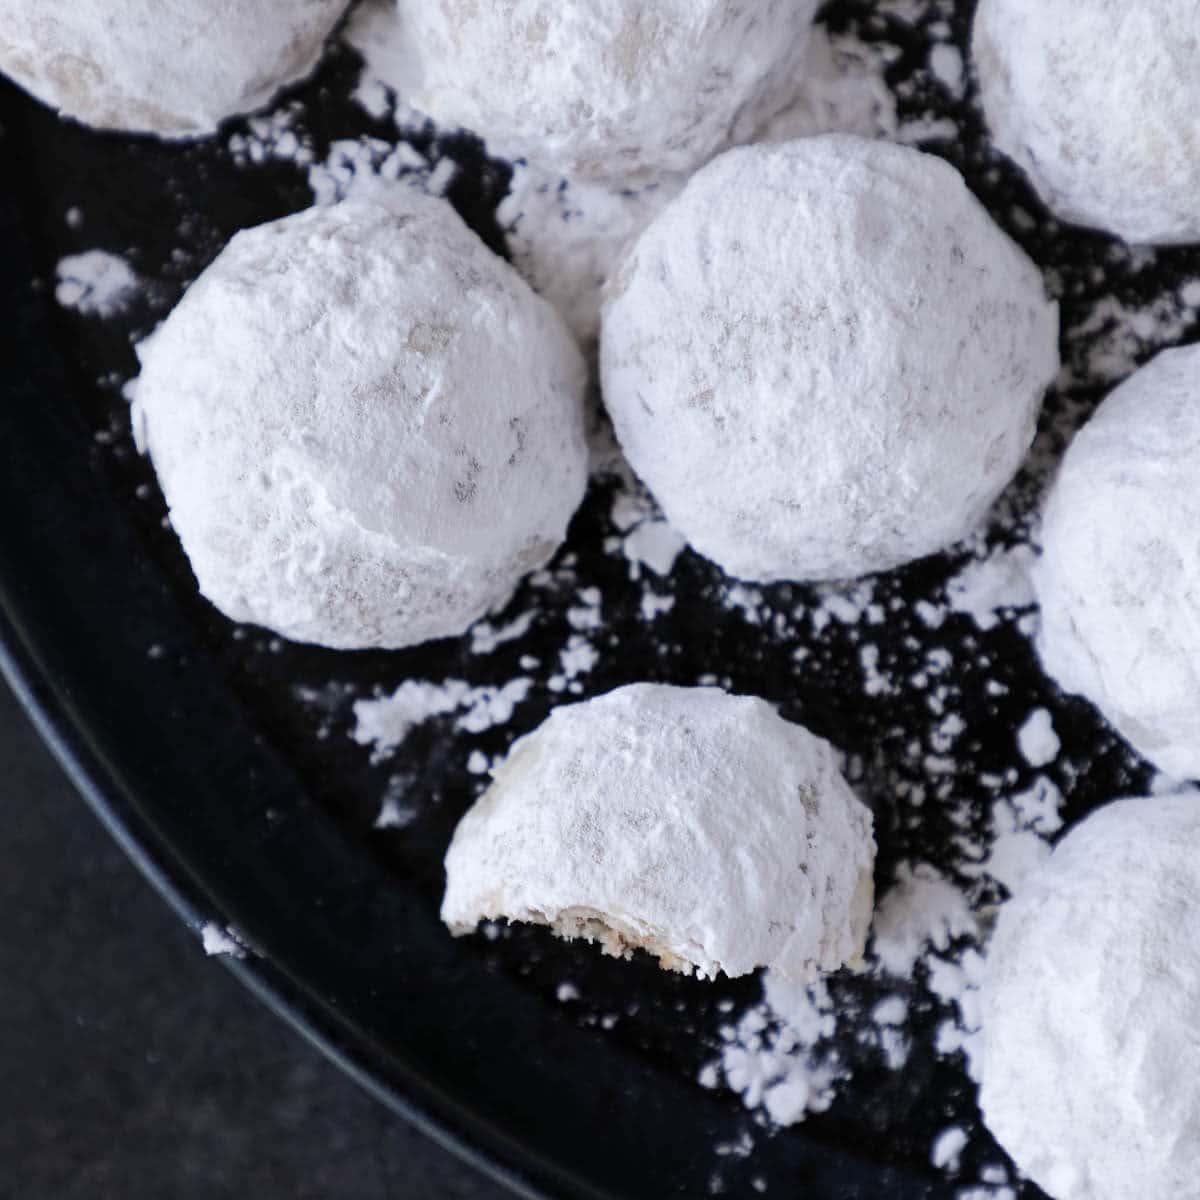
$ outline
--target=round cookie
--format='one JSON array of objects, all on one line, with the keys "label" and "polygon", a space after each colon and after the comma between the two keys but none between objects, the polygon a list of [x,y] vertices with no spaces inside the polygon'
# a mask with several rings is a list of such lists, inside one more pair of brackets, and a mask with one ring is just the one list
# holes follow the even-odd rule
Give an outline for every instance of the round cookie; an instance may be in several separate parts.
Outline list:
[{"label": "round cookie", "polygon": [[974,19],[973,52],[983,106],[994,143],[1023,169],[1046,204],[1064,221],[1105,230],[1135,244],[1200,241],[1200,125],[1200,73],[1196,69],[1197,10],[1189,0],[981,0]]},{"label": "round cookie", "polygon": [[1200,793],[1122,800],[1097,811],[1072,831],[1001,912],[989,950],[982,996],[982,1110],[985,1122],[1022,1171],[1055,1200],[1126,1200],[1130,1197],[1194,1197],[1200,1170],[1200,1047],[1195,1024],[1200,1005],[1200,858]]},{"label": "round cookie", "polygon": [[1136,750],[1164,771],[1181,778],[1200,777],[1200,539],[1200,373],[1200,346],[1162,352],[1110,394],[1075,438],[1064,459],[1045,508],[1041,534],[1043,553],[1033,572],[1041,613],[1039,648],[1044,667],[1065,690],[1085,695]]},{"label": "round cookie", "polygon": [[0,70],[42,101],[69,117],[95,127],[181,138],[207,135],[225,118],[262,108],[281,87],[305,77],[315,66],[327,38],[346,7],[346,0],[193,0],[165,3],[155,0],[0,0]]},{"label": "round cookie", "polygon": [[292,639],[338,648],[397,647],[460,633],[555,552],[585,488],[588,463],[583,431],[584,364],[560,318],[441,201],[400,185],[381,197],[313,209],[237,234],[143,347],[135,415],[202,593],[232,619],[262,624]]},{"label": "round cookie", "polygon": [[601,327],[603,397],[628,460],[690,545],[732,575],[754,581],[839,579],[887,569],[936,551],[970,533],[1019,467],[1032,440],[1043,391],[1057,373],[1057,312],[1034,265],[996,226],[950,165],[913,149],[839,134],[729,151],[699,171],[684,190],[644,231],[610,284]]},{"label": "round cookie", "polygon": [[663,966],[704,977],[737,976],[766,965],[783,977],[804,979],[860,958],[872,913],[874,845],[871,815],[842,778],[830,744],[781,718],[764,700],[729,695],[717,689],[634,684],[585,702],[558,708],[536,731],[516,741],[487,791],[460,822],[447,854],[442,918],[455,934],[468,933],[482,920],[500,918],[549,925],[559,936],[599,941],[608,953],[625,956],[638,946],[657,956]]},{"label": "round cookie", "polygon": [[603,3],[562,3],[558,0],[516,0],[503,4],[467,4],[457,0],[376,0],[355,21],[350,37],[401,97],[444,127],[463,126],[484,138],[491,153],[507,158],[524,158],[545,168],[586,179],[630,180],[690,170],[729,144],[744,140],[794,97],[817,0],[607,0]]}]

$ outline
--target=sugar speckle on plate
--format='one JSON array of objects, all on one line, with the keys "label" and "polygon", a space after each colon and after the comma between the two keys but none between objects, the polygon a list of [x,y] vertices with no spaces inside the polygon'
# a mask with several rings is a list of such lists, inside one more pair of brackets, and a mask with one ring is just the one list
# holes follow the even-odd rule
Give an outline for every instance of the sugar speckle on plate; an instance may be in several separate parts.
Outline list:
[{"label": "sugar speckle on plate", "polygon": [[85,316],[108,318],[123,312],[137,295],[140,285],[139,278],[124,258],[109,251],[95,249],[61,258],[56,267],[55,299],[59,305]]},{"label": "sugar speckle on plate", "polygon": [[214,921],[208,921],[200,929],[203,951],[210,956],[225,955],[243,960],[248,954],[244,943],[231,926],[223,927]]},{"label": "sugar speckle on plate", "polygon": [[1037,768],[1044,767],[1056,759],[1061,748],[1061,742],[1055,730],[1051,713],[1045,708],[1037,708],[1031,712],[1017,733],[1017,745],[1022,756],[1031,767]]}]

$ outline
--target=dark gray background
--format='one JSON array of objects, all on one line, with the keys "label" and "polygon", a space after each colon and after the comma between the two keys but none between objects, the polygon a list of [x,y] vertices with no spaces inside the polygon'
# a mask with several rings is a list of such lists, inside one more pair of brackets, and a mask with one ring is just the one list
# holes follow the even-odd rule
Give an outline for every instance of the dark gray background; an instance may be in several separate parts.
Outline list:
[{"label": "dark gray background", "polygon": [[7,688],[0,681],[0,768],[5,804],[0,836],[0,1198],[16,1200],[165,1197],[372,1200],[387,1197],[451,1200],[501,1200],[509,1193],[465,1166],[373,1101],[253,999],[177,919],[129,863],[69,785]]}]

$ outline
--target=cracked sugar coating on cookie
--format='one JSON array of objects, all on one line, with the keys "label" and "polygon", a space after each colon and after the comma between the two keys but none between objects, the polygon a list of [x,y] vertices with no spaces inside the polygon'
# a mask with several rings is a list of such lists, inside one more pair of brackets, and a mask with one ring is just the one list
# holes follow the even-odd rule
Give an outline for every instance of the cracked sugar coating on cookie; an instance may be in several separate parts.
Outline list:
[{"label": "cracked sugar coating on cookie", "polygon": [[1040,273],[993,222],[950,165],[915,150],[849,136],[834,135],[729,151],[702,169],[641,236],[612,283],[603,316],[601,362],[605,402],[630,463],[692,546],[734,576],[757,581],[843,578],[886,569],[933,552],[969,533],[1014,474],[1032,441],[1042,393],[1058,371],[1056,306],[1046,300]]},{"label": "cracked sugar coating on cookie", "polygon": [[1130,1197],[1195,1197],[1200,1174],[1200,1048],[1195,1017],[1200,1008],[1200,942],[1195,935],[1200,912],[1200,793],[1121,800],[1096,812],[1073,830],[1002,911],[989,950],[982,999],[983,1048],[981,1106],[986,1123],[1020,1169],[1056,1200],[1126,1200]]},{"label": "cracked sugar coating on cookie", "polygon": [[842,779],[831,745],[781,718],[765,700],[730,695],[717,689],[635,684],[586,702],[556,709],[542,726],[515,743],[490,787],[460,822],[446,857],[447,884],[441,917],[455,934],[469,933],[482,920],[500,917],[549,925],[561,936],[598,941],[612,955],[644,947],[667,967],[712,978],[721,970],[732,978],[764,965],[789,978],[805,978],[858,959],[864,946],[872,908],[874,844],[871,814]]},{"label": "cracked sugar coating on cookie", "polygon": [[188,0],[182,3],[162,3],[155,0],[0,0],[0,69],[43,102],[84,123],[100,128],[152,133],[169,138],[208,135],[224,118],[261,108],[281,87],[305,77],[315,67],[326,39],[346,7],[346,0],[254,0],[250,3],[228,3],[223,0]]},{"label": "cracked sugar coating on cookie", "polygon": [[597,4],[536,0],[481,4],[455,0],[400,0],[388,20],[372,13],[373,38],[386,43],[387,54],[364,50],[402,97],[445,127],[459,124],[483,136],[492,152],[590,179],[620,179],[690,170],[727,145],[742,139],[792,99],[817,3],[813,0],[612,0]]},{"label": "cracked sugar coating on cookie", "polygon": [[446,203],[398,185],[384,195],[311,210],[237,234],[143,348],[135,414],[202,592],[229,617],[266,626],[290,638],[337,648],[399,647],[462,632],[556,550],[586,486],[582,359],[556,313],[475,237]]},{"label": "cracked sugar coating on cookie", "polygon": [[1033,574],[1042,614],[1039,648],[1045,668],[1065,690],[1084,694],[1140,754],[1177,779],[1200,776],[1200,473],[1200,347],[1164,351],[1109,395],[1069,448],[1047,503],[1042,526],[1043,555]]},{"label": "cracked sugar coating on cookie", "polygon": [[1195,67],[1200,47],[1200,16],[1192,0],[981,0],[975,20],[973,50],[987,122],[995,144],[1024,170],[1048,206],[1065,221],[1103,229],[1134,243],[1200,242],[1200,124],[1200,74]]}]

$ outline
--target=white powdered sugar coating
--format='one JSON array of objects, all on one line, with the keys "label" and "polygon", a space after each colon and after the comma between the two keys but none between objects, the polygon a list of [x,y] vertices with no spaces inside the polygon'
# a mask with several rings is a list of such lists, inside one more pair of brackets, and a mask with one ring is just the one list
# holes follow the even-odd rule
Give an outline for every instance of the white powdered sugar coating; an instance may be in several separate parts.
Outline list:
[{"label": "white powdered sugar coating", "polygon": [[232,619],[262,624],[288,637],[338,648],[403,646],[462,632],[554,552],[584,491],[587,467],[582,418],[583,362],[557,315],[471,233],[448,205],[403,186],[240,232],[196,282],[160,329],[140,349],[144,364],[134,403],[177,530],[204,594]]},{"label": "white powdered sugar coating", "polygon": [[1200,548],[1194,533],[1200,521],[1200,347],[1163,352],[1108,396],[1069,448],[1046,506],[1042,528],[1043,556],[1033,574],[1042,614],[1039,648],[1045,668],[1065,690],[1084,694],[1131,745],[1163,771],[1180,778],[1200,777]]},{"label": "white powdered sugar coating", "polygon": [[1197,14],[1193,0],[1006,0],[981,0],[975,19],[973,50],[986,115],[994,143],[1024,169],[1048,206],[1064,220],[1105,230],[1137,244],[1200,241],[1200,135],[1195,122],[1200,106],[1200,78],[1195,69]]},{"label": "white powdered sugar coating", "polygon": [[874,848],[871,815],[844,782],[831,746],[782,718],[764,701],[711,689],[634,684],[583,703],[557,709],[537,731],[518,740],[493,776],[493,785],[461,820],[447,855],[442,918],[456,935],[472,931],[480,921],[500,917],[551,925],[561,936],[596,939],[612,954],[642,947],[659,956],[662,965],[707,977],[739,975],[769,965],[783,977],[805,979],[860,957],[871,913]]},{"label": "white powdered sugar coating", "polygon": [[[558,309],[581,343],[590,347],[598,337],[603,285],[627,248],[655,216],[684,188],[686,175],[664,172],[640,186],[614,185],[571,178],[530,163],[517,162],[509,192],[498,211],[517,270]],[[871,137],[895,135],[897,128],[895,102],[883,79],[884,55],[881,49],[846,35],[831,35],[820,24],[814,28],[797,77],[793,99],[748,141],[776,142],[833,131]]]},{"label": "white powdered sugar coating", "polygon": [[611,283],[602,327],[601,364],[605,402],[628,460],[692,547],[738,578],[760,581],[845,578],[881,570],[927,555],[971,532],[1021,463],[1031,443],[1043,391],[1058,371],[1057,315],[1035,267],[995,225],[952,167],[934,157],[883,142],[832,134],[776,146],[733,149],[710,163],[644,232]]},{"label": "white powdered sugar coating", "polygon": [[603,4],[564,4],[556,0],[518,0],[505,4],[465,4],[458,0],[398,0],[387,9],[377,5],[358,19],[351,41],[367,55],[372,70],[407,102],[446,128],[465,127],[484,138],[491,153],[509,159],[520,158],[587,179],[622,180],[690,170],[727,145],[738,143],[791,99],[817,0],[661,0],[649,7],[641,0],[610,0]]},{"label": "white powdered sugar coating", "polygon": [[1057,1200],[1126,1200],[1130,1197],[1191,1197],[1200,1176],[1200,1046],[1194,1020],[1200,1008],[1200,943],[1195,936],[1200,904],[1200,870],[1195,849],[1200,837],[1200,794],[1185,794],[1119,801],[1092,814],[1066,836],[1043,867],[1001,912],[990,950],[983,994],[983,1068],[981,1106],[986,1123],[1023,1172]]},{"label": "white powdered sugar coating", "polygon": [[117,315],[127,307],[139,288],[138,276],[123,257],[107,251],[94,249],[61,258],[56,265],[55,299],[60,306],[76,311],[83,315],[107,318]]},{"label": "white powdered sugar coating", "polygon": [[0,70],[64,115],[99,128],[152,133],[171,138],[207,135],[225,118],[260,108],[282,87],[307,75],[314,68],[327,38],[346,6],[346,0],[258,0],[244,4],[205,0],[166,4],[145,0],[0,0]]}]

